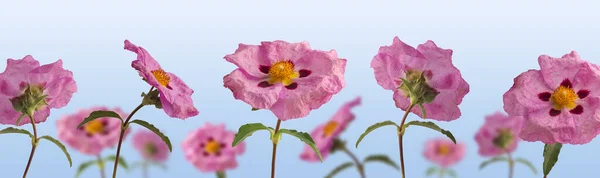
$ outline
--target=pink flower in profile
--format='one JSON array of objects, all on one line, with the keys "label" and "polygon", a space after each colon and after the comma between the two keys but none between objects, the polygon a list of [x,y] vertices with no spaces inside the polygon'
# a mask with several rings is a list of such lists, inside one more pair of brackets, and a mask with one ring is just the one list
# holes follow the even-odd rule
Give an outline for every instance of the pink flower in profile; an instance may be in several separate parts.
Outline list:
[{"label": "pink flower in profile", "polygon": [[142,157],[147,160],[158,163],[166,161],[170,153],[169,149],[167,145],[159,136],[154,133],[150,131],[137,131],[133,136],[133,145],[136,150],[141,153]]},{"label": "pink flower in profile", "polygon": [[529,70],[521,74],[514,79],[514,85],[503,95],[504,109],[510,116],[524,116],[524,121],[519,136],[526,141],[540,141],[547,144],[561,143],[566,144],[583,144],[588,143],[600,133],[600,67],[583,60],[574,51],[559,58],[554,58],[543,54],[537,59],[541,70]]},{"label": "pink flower in profile", "polygon": [[[40,66],[39,62],[30,55],[18,60],[8,58],[6,68],[4,72],[0,74],[0,124],[5,124],[16,125],[18,119],[23,111],[21,110],[17,111],[13,104],[21,105],[31,97],[40,97],[46,95],[46,98],[35,108],[34,117],[35,123],[40,123],[45,121],[50,114],[50,108],[61,108],[67,105],[73,95],[77,90],[76,82],[74,81],[72,72],[64,69],[60,59],[56,62]],[[18,126],[30,123],[30,119],[25,116]]]},{"label": "pink flower in profile", "polygon": [[176,118],[184,119],[198,115],[199,111],[194,107],[191,95],[195,92],[187,86],[179,77],[172,73],[164,71],[160,65],[144,48],[136,46],[129,41],[125,39],[125,49],[137,53],[137,59],[132,62],[132,67],[136,69],[146,82],[160,91],[160,101],[162,105],[162,108],[168,116]]},{"label": "pink flower in profile", "polygon": [[186,159],[202,172],[221,172],[230,169],[235,169],[238,165],[235,157],[243,154],[245,150],[245,143],[241,143],[235,147],[231,146],[235,136],[234,132],[226,130],[225,124],[213,125],[209,123],[205,123],[205,125],[189,134],[186,139],[182,143],[182,147]]},{"label": "pink flower in profile", "polygon": [[[458,106],[462,101],[463,97],[469,92],[469,85],[462,77],[459,70],[452,63],[452,50],[439,48],[433,41],[428,41],[423,44],[419,45],[416,49],[404,43],[397,37],[395,37],[391,46],[381,46],[378,53],[371,62],[371,66],[374,70],[375,76],[377,83],[385,89],[394,91],[394,100],[397,107],[407,111],[410,104],[410,100],[407,92],[399,88],[402,84],[401,78],[409,80],[418,78],[422,72],[425,77],[427,86],[439,93],[432,102],[423,104],[427,114],[427,118],[442,121],[449,121],[457,119],[462,115]],[[419,107],[415,107],[410,111],[422,118],[424,117]]]},{"label": "pink flower in profile", "polygon": [[[351,109],[361,104],[361,99],[362,98],[358,97],[346,103],[335,113],[327,123],[318,126],[311,132],[311,136],[314,140],[318,149],[319,149],[323,159],[325,159],[329,154],[334,144],[334,140],[344,131],[349,124],[351,122],[355,119],[355,115],[351,111]],[[306,161],[315,162],[321,161],[318,156],[309,146],[306,146],[300,156],[301,159]]]},{"label": "pink flower in profile", "polygon": [[[69,146],[74,148],[84,154],[95,156],[100,154],[103,149],[114,147],[118,143],[121,129],[121,121],[114,118],[99,118],[87,123],[78,129],[77,126],[94,111],[101,110],[110,110],[116,112],[123,118],[127,116],[120,108],[116,108],[110,109],[106,107],[93,107],[91,108],[78,110],[76,113],[64,116],[57,121],[58,138],[63,141]],[[130,132],[129,128],[125,133],[124,138]]]},{"label": "pink flower in profile", "polygon": [[235,64],[238,68],[224,77],[224,86],[232,91],[235,98],[244,101],[254,108],[261,109],[269,109],[282,121],[304,117],[308,115],[311,110],[318,108],[327,102],[345,86],[344,75],[346,63],[346,59],[339,58],[335,50],[327,51],[312,50],[307,42],[293,43],[278,40],[271,42],[261,42],[261,45],[251,45],[239,44],[239,48],[233,53],[224,57],[227,61]]},{"label": "pink flower in profile", "polygon": [[503,154],[512,152],[516,149],[518,141],[519,141],[518,134],[521,128],[523,118],[519,116],[509,116],[501,112],[497,112],[493,114],[486,116],[486,120],[482,127],[478,130],[475,136],[475,139],[478,144],[479,148],[479,154],[483,156],[497,156]]},{"label": "pink flower in profile", "polygon": [[457,163],[463,159],[465,152],[466,147],[464,143],[458,142],[455,144],[450,140],[446,138],[438,138],[430,140],[426,143],[424,152],[424,156],[430,161],[444,168],[447,168]]}]

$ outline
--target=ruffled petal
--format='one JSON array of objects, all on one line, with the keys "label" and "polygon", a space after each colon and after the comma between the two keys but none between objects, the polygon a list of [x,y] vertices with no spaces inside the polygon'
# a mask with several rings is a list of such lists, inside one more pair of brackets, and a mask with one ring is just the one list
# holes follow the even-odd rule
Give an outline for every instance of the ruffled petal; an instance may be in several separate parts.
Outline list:
[{"label": "ruffled petal", "polygon": [[552,103],[542,100],[539,95],[542,93],[547,92],[551,93],[553,90],[545,84],[540,71],[536,70],[530,70],[521,74],[514,79],[514,83],[512,87],[503,95],[504,109],[509,115],[518,116],[523,116],[529,113],[534,112],[541,109],[550,108]]},{"label": "ruffled petal", "polygon": [[224,82],[224,86],[232,91],[235,99],[241,100],[248,104],[253,108],[266,109],[270,108],[280,99],[279,94],[282,90],[283,86],[279,84],[268,87],[260,87],[259,83],[263,81],[262,79],[254,77],[250,75],[242,69],[237,69],[232,72],[223,78]]},{"label": "ruffled petal", "polygon": [[546,82],[549,87],[554,88],[560,86],[561,82],[566,79],[570,79],[572,81],[575,75],[586,61],[580,59],[579,55],[575,51],[571,51],[571,53],[565,55],[559,58],[554,58],[546,55],[542,55],[538,58],[538,62],[540,66],[540,70],[542,78]]},{"label": "ruffled petal", "polygon": [[179,77],[172,73],[167,73],[170,77],[170,89],[162,87],[157,89],[161,92],[160,93],[161,103],[165,112],[171,117],[177,118],[184,119],[198,115],[199,111],[195,107],[191,95],[195,92],[185,84]]}]

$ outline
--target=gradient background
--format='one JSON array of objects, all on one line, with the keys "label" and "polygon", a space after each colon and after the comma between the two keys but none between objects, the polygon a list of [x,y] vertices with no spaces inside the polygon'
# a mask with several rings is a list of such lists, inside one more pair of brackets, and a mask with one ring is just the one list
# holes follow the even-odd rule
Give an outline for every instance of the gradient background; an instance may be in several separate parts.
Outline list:
[{"label": "gradient background", "polygon": [[[261,122],[274,127],[275,117],[268,111],[251,112],[248,105],[233,98],[231,92],[223,87],[222,77],[236,68],[222,57],[234,52],[239,43],[256,44],[260,42],[280,39],[292,42],[307,40],[314,49],[335,49],[341,57],[348,59],[346,74],[347,87],[329,102],[303,119],[284,122],[281,127],[308,131],[326,120],[345,102],[357,96],[363,96],[363,105],[355,109],[358,118],[341,137],[353,143],[368,125],[385,120],[399,121],[403,112],[393,106],[392,92],[384,90],[375,82],[370,62],[380,46],[391,44],[394,36],[398,36],[413,47],[432,38],[440,47],[454,49],[453,60],[471,86],[471,91],[460,106],[464,115],[459,120],[438,124],[452,131],[459,141],[467,142],[468,150],[465,159],[454,167],[460,178],[507,177],[507,164],[494,164],[481,171],[477,168],[483,159],[478,154],[473,135],[483,122],[483,116],[502,109],[502,95],[512,85],[514,77],[529,69],[538,69],[537,58],[542,53],[557,57],[576,49],[585,60],[600,64],[600,54],[597,43],[600,39],[597,8],[600,4],[589,1],[532,0],[528,1],[506,0],[499,2],[449,1],[340,1],[336,0],[270,1],[261,0],[243,1],[105,1],[99,2],[77,1],[44,1],[32,2],[3,0],[0,4],[0,59],[21,58],[29,53],[43,64],[63,59],[65,68],[73,71],[79,88],[68,106],[53,111],[47,122],[39,125],[39,133],[56,136],[56,119],[79,108],[96,105],[119,106],[126,111],[132,110],[141,100],[138,94],[148,90],[148,86],[129,65],[136,57],[133,53],[123,50],[123,42],[126,38],[147,49],[167,71],[172,71],[182,78],[197,92],[192,96],[201,115],[184,121],[170,118],[162,111],[149,107],[143,109],[135,116],[155,124],[169,136],[174,145],[174,150],[168,162],[169,170],[151,170],[151,178],[176,178],[215,177],[198,171],[184,159],[180,144],[189,132],[206,122],[217,123],[226,122],[229,129],[234,130],[247,122]],[[323,177],[334,167],[351,159],[342,154],[334,154],[322,164],[301,162],[298,158],[304,143],[287,136],[281,142],[278,155],[277,176],[281,178],[304,178]],[[600,144],[597,139],[584,146],[565,145],[550,177],[595,177],[598,166]],[[53,177],[60,178],[73,176],[79,163],[93,158],[70,149],[74,162],[71,169],[58,147],[42,141],[34,158],[29,175],[33,178]],[[246,154],[238,158],[239,168],[228,172],[228,177],[268,177],[270,170],[271,145],[266,132],[259,132],[248,138]],[[0,135],[0,178],[21,177],[30,149],[28,138],[22,135]],[[424,172],[431,164],[422,157],[423,144],[427,139],[443,136],[428,129],[414,128],[407,133],[405,150],[408,178],[424,177]],[[361,158],[374,153],[386,153],[397,161],[397,138],[392,128],[384,128],[374,132],[366,138],[359,149],[352,148]],[[522,143],[514,155],[531,160],[541,173],[543,143]],[[375,178],[401,177],[398,171],[379,164],[373,164],[366,167],[368,177]],[[130,163],[141,158],[127,139],[121,152]],[[536,177],[525,166],[517,165],[515,177]],[[118,177],[141,177],[139,170],[128,173],[121,169]],[[342,178],[359,177],[355,170],[348,170],[336,176]],[[98,177],[98,171],[94,167],[87,170],[82,177],[91,178]],[[104,154],[114,154],[114,150],[106,150]],[[417,119],[412,114],[408,120]],[[105,172],[110,175],[111,167]],[[0,68],[6,67],[3,61]]]}]

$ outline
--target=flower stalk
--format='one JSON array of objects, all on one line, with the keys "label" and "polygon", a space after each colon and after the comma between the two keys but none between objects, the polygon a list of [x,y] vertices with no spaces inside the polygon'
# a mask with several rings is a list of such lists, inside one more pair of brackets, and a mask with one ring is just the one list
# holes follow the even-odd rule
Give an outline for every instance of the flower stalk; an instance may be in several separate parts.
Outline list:
[{"label": "flower stalk", "polygon": [[274,133],[274,137],[271,139],[275,139],[273,141],[272,161],[271,170],[271,178],[275,178],[275,172],[276,156],[277,146],[280,136],[279,138],[278,132],[280,128],[281,120],[278,119]]},{"label": "flower stalk", "polygon": [[26,178],[27,174],[29,169],[34,155],[37,147],[38,143],[37,131],[34,118],[33,119],[33,114],[27,114],[31,121],[33,132],[34,136],[32,140],[32,147],[28,161],[28,162],[25,169],[23,174],[23,178]]}]

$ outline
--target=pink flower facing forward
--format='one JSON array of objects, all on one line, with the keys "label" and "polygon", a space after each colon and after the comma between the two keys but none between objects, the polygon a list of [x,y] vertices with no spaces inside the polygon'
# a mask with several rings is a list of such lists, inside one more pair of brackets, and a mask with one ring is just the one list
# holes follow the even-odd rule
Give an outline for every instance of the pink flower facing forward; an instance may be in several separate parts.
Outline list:
[{"label": "pink flower facing forward", "polygon": [[[329,154],[334,144],[334,140],[344,131],[349,124],[351,122],[355,119],[355,115],[351,111],[351,109],[361,104],[361,99],[362,98],[358,97],[353,100],[346,103],[335,113],[327,123],[318,126],[310,133],[315,142],[318,149],[319,149],[323,159],[325,159]],[[318,156],[309,146],[306,146],[300,156],[301,159],[306,161],[315,162],[321,161]]]},{"label": "pink flower facing forward", "polygon": [[148,131],[137,131],[133,136],[133,140],[134,148],[141,153],[144,159],[157,163],[165,162],[169,156],[170,152],[168,146],[162,140],[159,136],[152,132]]},{"label": "pink flower facing forward", "polygon": [[475,136],[475,140],[476,140],[479,146],[479,154],[483,156],[498,156],[502,154],[513,152],[516,148],[519,140],[518,133],[521,127],[523,121],[522,117],[518,116],[508,116],[500,111],[495,113],[487,116],[484,124],[478,131]]},{"label": "pink flower facing forward", "polygon": [[[404,43],[397,37],[395,37],[391,46],[384,46],[380,47],[378,54],[374,57],[371,63],[378,84],[385,89],[394,91],[394,100],[397,107],[407,111],[411,103],[408,91],[402,88],[402,78],[413,82],[423,74],[426,81],[426,90],[432,90],[431,93],[439,93],[431,102],[423,104],[428,118],[441,121],[449,121],[457,119],[461,114],[460,110],[458,106],[462,101],[463,97],[469,92],[469,85],[462,77],[459,70],[452,63],[452,50],[439,48],[433,41],[428,41],[423,44],[419,45],[416,49]],[[410,111],[422,118],[424,117],[419,107],[415,107]]]},{"label": "pink flower facing forward", "polygon": [[226,130],[225,124],[213,125],[207,122],[205,125],[189,134],[182,144],[182,148],[186,159],[202,172],[220,172],[235,168],[239,165],[236,160],[236,156],[243,154],[245,150],[245,143],[241,143],[235,147],[231,146],[235,136],[234,132]]},{"label": "pink flower facing forward", "polygon": [[[78,129],[77,126],[94,111],[101,110],[109,110],[114,111],[120,115],[123,118],[128,116],[119,108],[110,109],[106,107],[92,107],[92,108],[80,110],[73,114],[64,116],[57,121],[58,134],[58,138],[63,141],[69,146],[74,148],[84,154],[96,156],[100,154],[103,149],[113,147],[118,143],[121,129],[121,121],[117,119],[108,117],[96,119],[87,123]],[[125,133],[124,138],[130,132],[129,128]]]},{"label": "pink flower facing forward", "polygon": [[176,118],[184,119],[198,115],[199,111],[194,107],[191,95],[195,92],[187,86],[181,79],[174,74],[169,72],[165,72],[160,65],[144,48],[136,46],[129,41],[125,39],[125,49],[137,53],[137,60],[132,61],[132,67],[136,69],[144,80],[153,87],[157,88],[160,94],[160,101],[162,108],[168,116]]},{"label": "pink flower facing forward", "polygon": [[244,101],[254,108],[270,110],[282,121],[304,117],[308,115],[311,110],[316,109],[328,101],[345,86],[344,76],[346,59],[338,58],[336,51],[332,50],[328,52],[324,51],[312,50],[307,42],[295,43],[290,43],[283,41],[275,41],[271,42],[263,42],[259,45],[250,45],[240,44],[235,53],[223,57],[229,62],[233,63],[239,68],[224,77],[224,86],[232,91],[235,98]]},{"label": "pink flower facing forward", "polygon": [[[40,123],[45,121],[50,114],[50,108],[61,108],[67,105],[73,94],[78,90],[71,71],[63,69],[61,60],[48,64],[40,66],[39,62],[29,55],[28,55],[19,60],[8,59],[6,68],[4,72],[0,74],[0,113],[2,113],[0,117],[0,123],[5,124],[16,125],[18,119],[23,112],[30,112],[26,109],[34,109],[33,112],[35,123]],[[30,119],[25,116],[18,126],[30,123]],[[46,97],[39,104],[35,105],[36,98],[40,98],[45,95]]]},{"label": "pink flower facing forward", "polygon": [[427,142],[425,146],[424,156],[430,161],[444,168],[447,168],[461,161],[464,156],[465,152],[465,147],[464,143],[458,142],[455,144],[450,140],[446,138],[436,138],[438,139],[433,139]]},{"label": "pink flower facing forward", "polygon": [[514,84],[504,95],[504,109],[510,116],[524,116],[524,123],[519,135],[524,141],[541,141],[547,144],[561,143],[566,144],[583,144],[588,143],[600,133],[600,115],[599,111],[600,101],[600,67],[583,60],[574,51],[559,58],[555,58],[542,54],[538,59],[540,70],[530,70],[521,74],[514,79]]}]

